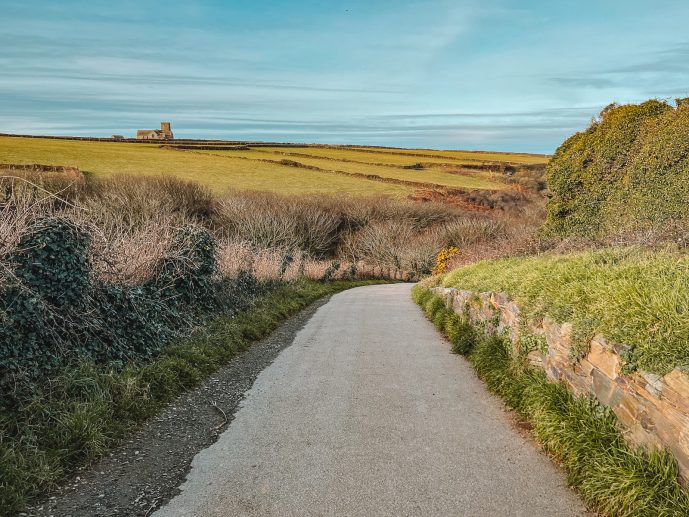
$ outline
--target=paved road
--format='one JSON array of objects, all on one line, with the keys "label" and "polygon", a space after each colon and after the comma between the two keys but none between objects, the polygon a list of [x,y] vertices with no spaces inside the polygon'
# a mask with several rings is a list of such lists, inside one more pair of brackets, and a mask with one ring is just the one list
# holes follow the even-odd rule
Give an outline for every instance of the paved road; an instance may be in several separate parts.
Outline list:
[{"label": "paved road", "polygon": [[156,513],[156,517],[187,516],[300,516],[304,515],[401,516],[585,516],[585,509],[576,495],[567,488],[563,474],[514,429],[500,402],[491,396],[463,359],[449,354],[449,347],[410,299],[409,284],[361,287],[336,295],[314,315],[288,348],[258,377],[233,422],[214,445],[197,455],[181,494]]}]

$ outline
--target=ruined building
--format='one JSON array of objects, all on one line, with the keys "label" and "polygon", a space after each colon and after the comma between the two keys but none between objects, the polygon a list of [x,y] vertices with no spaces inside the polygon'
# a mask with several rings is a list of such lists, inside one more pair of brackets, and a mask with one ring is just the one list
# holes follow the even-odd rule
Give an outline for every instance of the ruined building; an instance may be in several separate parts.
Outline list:
[{"label": "ruined building", "polygon": [[172,139],[174,138],[173,134],[171,130],[171,126],[170,122],[161,122],[161,128],[158,130],[138,130],[136,138],[139,139]]}]

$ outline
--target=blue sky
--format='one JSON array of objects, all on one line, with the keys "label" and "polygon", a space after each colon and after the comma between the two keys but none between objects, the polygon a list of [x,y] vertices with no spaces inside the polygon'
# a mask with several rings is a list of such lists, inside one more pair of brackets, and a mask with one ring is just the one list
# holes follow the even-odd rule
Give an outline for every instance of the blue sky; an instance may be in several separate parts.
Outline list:
[{"label": "blue sky", "polygon": [[552,152],[566,136],[584,127],[609,102],[636,102],[652,97],[667,99],[689,96],[689,0],[550,0],[412,1],[408,0],[288,1],[63,1],[0,0],[0,132],[104,136],[119,133],[131,136],[137,128],[157,127],[160,120],[170,120],[177,137],[345,143],[422,147]]}]

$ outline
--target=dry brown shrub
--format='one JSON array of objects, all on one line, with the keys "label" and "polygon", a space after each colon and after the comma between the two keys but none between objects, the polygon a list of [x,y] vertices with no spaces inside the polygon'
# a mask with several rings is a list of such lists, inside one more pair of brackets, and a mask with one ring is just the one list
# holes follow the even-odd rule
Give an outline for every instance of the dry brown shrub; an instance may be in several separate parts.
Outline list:
[{"label": "dry brown shrub", "polygon": [[128,285],[140,285],[154,277],[156,264],[169,253],[170,244],[175,233],[176,227],[163,221],[149,221],[141,227],[118,232],[111,229],[107,236],[96,227],[91,228],[92,241],[91,248],[91,258],[93,273],[95,277],[107,282]]},{"label": "dry brown shrub", "polygon": [[81,204],[90,212],[92,221],[102,228],[104,233],[108,236],[110,226],[120,231],[124,228],[134,228],[145,225],[149,221],[165,219],[179,226],[196,223],[211,224],[216,212],[216,203],[210,190],[199,184],[165,176],[155,177],[119,175],[95,182]]}]

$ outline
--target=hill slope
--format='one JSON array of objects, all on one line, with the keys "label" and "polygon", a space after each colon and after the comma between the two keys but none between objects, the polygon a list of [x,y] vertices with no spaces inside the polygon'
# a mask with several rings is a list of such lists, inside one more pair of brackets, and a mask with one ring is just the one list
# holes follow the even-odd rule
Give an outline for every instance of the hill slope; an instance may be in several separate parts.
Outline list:
[{"label": "hill slope", "polygon": [[219,192],[232,188],[275,191],[285,193],[333,192],[352,194],[388,194],[398,196],[409,196],[417,189],[427,187],[500,190],[508,187],[499,169],[511,164],[513,168],[528,164],[541,165],[548,158],[538,155],[366,148],[330,146],[243,146],[215,143],[210,150],[199,144],[185,142],[184,149],[176,147],[176,141],[168,145],[135,143],[0,136],[0,163],[37,163],[74,166],[97,176],[107,176],[116,173],[145,174],[172,174],[181,178],[200,182]]}]

